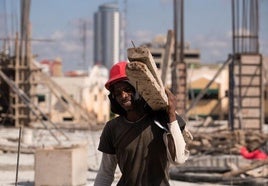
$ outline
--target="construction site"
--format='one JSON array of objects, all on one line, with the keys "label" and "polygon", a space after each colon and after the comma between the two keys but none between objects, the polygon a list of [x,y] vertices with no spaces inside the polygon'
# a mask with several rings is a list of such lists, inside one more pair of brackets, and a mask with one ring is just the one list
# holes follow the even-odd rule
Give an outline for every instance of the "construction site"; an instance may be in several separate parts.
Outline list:
[{"label": "construction site", "polygon": [[[262,160],[244,157],[241,153],[241,148],[245,147],[252,152],[260,149],[268,155],[268,126],[265,121],[268,116],[268,104],[267,100],[268,82],[267,68],[268,58],[260,53],[258,32],[259,22],[258,18],[259,2],[254,0],[248,1],[232,0],[232,52],[215,72],[212,79],[200,88],[197,82],[198,91],[193,92],[189,87],[188,70],[191,65],[185,62],[184,39],[183,0],[178,1],[174,0],[174,30],[168,30],[164,50],[163,61],[158,65],[163,84],[167,87],[167,74],[171,75],[171,83],[169,87],[176,96],[177,100],[177,112],[188,121],[186,126],[192,135],[192,139],[186,138],[187,148],[190,152],[190,158],[183,165],[171,167],[170,171],[171,185],[183,185],[187,186],[202,185],[257,185],[264,186],[268,185],[268,158]],[[0,185],[22,185],[27,186],[38,185],[70,185],[74,186],[83,185],[92,185],[99,167],[101,154],[97,149],[102,128],[108,118],[100,119],[97,112],[104,112],[105,106],[101,101],[99,111],[90,111],[59,84],[40,68],[32,52],[31,26],[29,19],[31,0],[21,0],[20,32],[10,38],[4,38],[0,56]],[[217,110],[217,117],[208,116],[202,117],[194,114],[208,103],[209,91],[223,70],[228,70],[228,87],[223,92],[225,98],[227,98],[226,109],[220,109],[220,96],[214,97],[212,110]],[[52,112],[41,104],[44,98],[40,96],[40,87],[49,92],[64,111]],[[120,172],[116,171],[114,186],[120,177]],[[7,41],[12,43],[12,49],[6,46]],[[241,32],[241,28],[248,30],[250,34]],[[155,62],[158,57],[152,52]],[[54,116],[58,116],[64,119],[58,120]],[[101,92],[101,96],[108,94]]]}]

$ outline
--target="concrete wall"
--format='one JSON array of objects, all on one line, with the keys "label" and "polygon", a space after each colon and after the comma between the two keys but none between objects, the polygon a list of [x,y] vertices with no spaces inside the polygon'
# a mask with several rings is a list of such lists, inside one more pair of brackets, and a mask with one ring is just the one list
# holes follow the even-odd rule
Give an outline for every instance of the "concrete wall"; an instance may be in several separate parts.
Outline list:
[{"label": "concrete wall", "polygon": [[86,146],[75,146],[77,147],[64,148],[42,149],[38,149],[35,154],[35,186],[62,186],[66,185],[71,186],[77,186],[86,185],[87,181],[87,157],[88,159],[87,152],[88,152]]}]

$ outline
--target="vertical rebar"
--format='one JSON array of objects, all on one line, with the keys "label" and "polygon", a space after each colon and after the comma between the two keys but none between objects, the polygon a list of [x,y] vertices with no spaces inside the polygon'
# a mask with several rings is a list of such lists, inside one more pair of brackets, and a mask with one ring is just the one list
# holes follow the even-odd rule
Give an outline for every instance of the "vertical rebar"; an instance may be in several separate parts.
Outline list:
[{"label": "vertical rebar", "polygon": [[[243,83],[244,71],[242,67],[243,65],[240,56],[247,54],[252,54],[257,55],[259,52],[258,29],[259,29],[258,0],[232,0],[232,28],[233,60],[229,67],[229,123],[233,131],[236,128],[242,128],[243,123],[241,114],[243,110],[243,100],[245,97],[242,93]],[[260,68],[257,65],[256,68]]]},{"label": "vertical rebar", "polygon": [[19,165],[20,151],[21,138],[21,134],[22,126],[20,126],[19,128],[19,132],[18,147],[17,158],[16,169],[16,173],[15,186],[17,186],[18,178],[18,173]]},{"label": "vertical rebar", "polygon": [[232,48],[233,52],[232,57],[232,61],[229,65],[229,90],[228,94],[229,100],[229,108],[230,108],[228,112],[229,126],[232,131],[234,130],[234,112],[233,114],[234,109],[233,105],[234,99],[233,95],[234,91],[234,77],[233,72],[234,68],[235,56],[236,49],[235,34],[235,0],[232,0]]},{"label": "vertical rebar", "polygon": [[178,18],[177,4],[177,0],[173,0],[173,5],[174,11],[173,9],[174,17],[174,56],[172,66],[172,85],[171,90],[174,95],[177,95],[177,79],[176,81],[177,73],[177,46],[178,44],[177,39],[178,31],[177,27],[178,27],[177,21],[178,23],[177,16]]},{"label": "vertical rebar", "polygon": [[180,28],[180,63],[183,63],[184,61],[184,0],[181,0],[180,13],[180,24],[181,22],[180,26],[181,30]]}]

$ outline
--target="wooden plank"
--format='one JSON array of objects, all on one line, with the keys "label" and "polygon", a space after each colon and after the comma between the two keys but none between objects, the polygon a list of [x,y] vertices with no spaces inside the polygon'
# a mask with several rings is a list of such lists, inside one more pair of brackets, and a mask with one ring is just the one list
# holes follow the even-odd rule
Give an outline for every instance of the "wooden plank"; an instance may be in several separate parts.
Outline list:
[{"label": "wooden plank", "polygon": [[[241,101],[241,103],[240,107],[261,107],[261,103],[259,98],[257,97],[243,97]],[[235,107],[239,107],[239,106],[238,102],[235,102],[234,105]]]},{"label": "wooden plank", "polygon": [[141,62],[145,64],[147,64],[146,65],[152,74],[159,86],[163,89],[164,89],[163,83],[161,79],[159,73],[158,75],[158,70],[152,55],[148,48],[146,47],[137,47],[135,48],[128,48],[127,52],[128,54],[128,58],[130,62],[135,61]]},{"label": "wooden plank", "polygon": [[257,65],[259,64],[260,66],[261,62],[261,56],[259,55],[241,55],[241,64],[253,64]]},{"label": "wooden plank", "polygon": [[168,100],[164,90],[159,85],[156,81],[154,77],[148,67],[143,63],[137,61],[133,61],[133,62],[127,64],[126,69],[126,73],[131,83],[141,95],[153,110],[157,110],[166,108],[168,104]]},{"label": "wooden plank", "polygon": [[251,75],[255,74],[253,75],[259,75],[261,74],[260,67],[261,66],[242,66],[238,67],[240,66],[235,66],[234,71],[235,74],[239,74],[241,73],[242,75],[246,74]]},{"label": "wooden plank", "polygon": [[173,46],[174,42],[174,34],[172,30],[168,30],[166,46],[165,45],[165,50],[164,57],[162,62],[162,66],[161,70],[162,68],[161,78],[163,82],[164,85],[166,81],[166,75],[170,65],[171,56],[172,50],[171,51],[171,46]]},{"label": "wooden plank", "polygon": [[165,88],[158,72],[158,70],[152,55],[150,51],[147,47],[139,47],[135,48],[128,48],[127,52],[128,54],[128,58],[130,62],[127,66],[126,72],[129,79],[131,83],[137,90],[153,110],[157,110],[166,108],[168,104],[168,100],[167,96],[165,92]]},{"label": "wooden plank", "polygon": [[[15,153],[19,152],[18,151],[18,147],[17,146],[13,146],[9,145],[0,144],[0,150],[4,152]],[[31,146],[24,147],[22,146],[20,150],[20,153],[29,154],[34,154],[35,152],[35,148],[33,147],[29,147]]]},{"label": "wooden plank", "polygon": [[247,171],[260,167],[268,164],[268,159],[264,160],[259,160],[250,165],[242,167],[240,169],[229,172],[228,172],[224,174],[223,175],[224,178],[229,177],[234,177],[247,172]]}]

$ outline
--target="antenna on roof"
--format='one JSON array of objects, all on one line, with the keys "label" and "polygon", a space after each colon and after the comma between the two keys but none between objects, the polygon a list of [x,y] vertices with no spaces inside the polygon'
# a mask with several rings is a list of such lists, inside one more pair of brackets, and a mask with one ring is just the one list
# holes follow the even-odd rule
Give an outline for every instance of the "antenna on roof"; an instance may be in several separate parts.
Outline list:
[{"label": "antenna on roof", "polygon": [[131,42],[134,48],[136,48],[136,47],[133,41],[131,39]]}]

